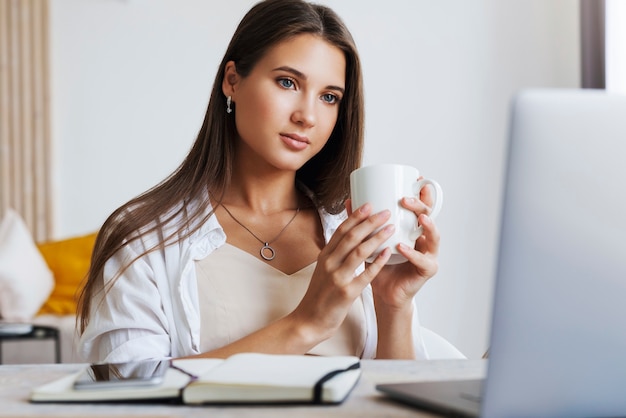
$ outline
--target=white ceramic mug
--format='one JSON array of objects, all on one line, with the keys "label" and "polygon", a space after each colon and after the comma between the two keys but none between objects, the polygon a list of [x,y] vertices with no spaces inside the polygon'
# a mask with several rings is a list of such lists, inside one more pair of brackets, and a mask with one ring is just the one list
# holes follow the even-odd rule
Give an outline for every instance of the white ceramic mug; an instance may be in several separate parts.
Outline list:
[{"label": "white ceramic mug", "polygon": [[387,264],[399,264],[407,261],[405,257],[398,253],[396,246],[402,243],[412,248],[422,232],[422,228],[418,223],[417,218],[413,212],[401,206],[401,198],[406,197],[415,197],[419,199],[421,188],[432,185],[433,193],[433,204],[428,214],[431,218],[435,218],[441,209],[443,200],[442,189],[438,183],[430,179],[419,179],[419,171],[411,166],[395,164],[378,164],[359,168],[351,173],[350,178],[351,197],[353,211],[367,202],[372,205],[372,214],[387,209],[392,213],[388,224],[395,224],[395,233],[366,260],[371,263],[379,253],[386,247],[390,247],[392,254]]}]

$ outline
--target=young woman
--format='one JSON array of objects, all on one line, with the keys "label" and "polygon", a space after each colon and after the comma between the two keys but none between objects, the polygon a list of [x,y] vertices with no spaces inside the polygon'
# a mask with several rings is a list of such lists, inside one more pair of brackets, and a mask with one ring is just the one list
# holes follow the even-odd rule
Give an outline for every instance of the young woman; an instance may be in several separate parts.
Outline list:
[{"label": "young woman", "polygon": [[331,9],[299,0],[266,0],[253,7],[239,24],[217,73],[204,122],[193,147],[181,166],[160,184],[119,208],[106,220],[98,236],[88,279],[80,298],[80,350],[87,361],[123,361],[162,357],[226,357],[237,352],[304,353],[327,355],[355,355],[367,358],[426,358],[414,302],[415,293],[437,271],[438,231],[426,214],[430,196],[403,200],[402,205],[416,214],[425,231],[414,247],[398,249],[410,262],[385,267],[390,251],[386,248],[372,264],[364,262],[392,233],[393,225],[385,225],[390,213],[372,213],[370,205],[352,209],[348,198],[350,172],[360,165],[363,142],[363,98],[360,62],[353,39],[339,17]]}]

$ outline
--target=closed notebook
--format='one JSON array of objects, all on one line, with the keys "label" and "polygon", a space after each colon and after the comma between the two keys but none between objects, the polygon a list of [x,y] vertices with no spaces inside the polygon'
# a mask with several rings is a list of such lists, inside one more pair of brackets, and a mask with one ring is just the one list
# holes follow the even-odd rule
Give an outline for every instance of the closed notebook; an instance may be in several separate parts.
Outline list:
[{"label": "closed notebook", "polygon": [[359,358],[351,356],[328,356],[278,355],[251,353],[235,354],[226,360],[216,359],[184,359],[171,361],[159,382],[155,384],[112,384],[107,387],[77,388],[75,383],[83,371],[62,378],[34,389],[30,398],[32,402],[76,402],[169,401],[190,404],[208,404],[319,403],[337,404],[344,401],[356,384],[361,374]]}]

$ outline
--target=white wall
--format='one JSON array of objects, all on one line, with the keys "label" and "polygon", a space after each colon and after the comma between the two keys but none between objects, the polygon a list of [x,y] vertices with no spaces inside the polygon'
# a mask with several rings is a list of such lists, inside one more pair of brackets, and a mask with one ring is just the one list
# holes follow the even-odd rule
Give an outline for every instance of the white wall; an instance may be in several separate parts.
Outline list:
[{"label": "white wall", "polygon": [[626,94],[626,50],[624,45],[626,44],[626,13],[626,2],[615,0],[607,0],[605,12],[606,24],[605,29],[606,33],[605,44],[605,53],[606,89],[613,92],[618,92],[622,94]]},{"label": "white wall", "polygon": [[[399,162],[417,165],[424,175],[437,179],[445,190],[445,205],[437,221],[442,235],[439,274],[420,292],[422,323],[448,338],[470,357],[478,358],[487,347],[497,240],[509,98],[521,87],[575,87],[579,86],[578,3],[567,0],[440,0],[323,0],[345,19],[359,46],[364,67],[367,114],[365,162]],[[254,2],[250,0],[219,2],[196,0],[51,0],[52,96],[55,175],[56,236],[60,238],[96,230],[112,210],[170,173],[186,154],[201,123],[215,71],[236,24]]]}]

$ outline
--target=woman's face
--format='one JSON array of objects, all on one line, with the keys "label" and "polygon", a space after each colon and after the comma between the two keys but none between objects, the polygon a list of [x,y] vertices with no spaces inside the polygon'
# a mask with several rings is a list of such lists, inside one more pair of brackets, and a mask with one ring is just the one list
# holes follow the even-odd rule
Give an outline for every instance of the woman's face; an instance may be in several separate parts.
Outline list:
[{"label": "woman's face", "polygon": [[272,48],[258,62],[246,78],[235,75],[236,62],[227,64],[223,87],[224,94],[232,96],[235,107],[234,115],[238,134],[237,161],[244,161],[247,167],[296,171],[323,148],[332,132],[337,120],[340,102],[344,94],[346,65],[344,54],[340,49],[313,35],[303,34],[278,44]]}]

